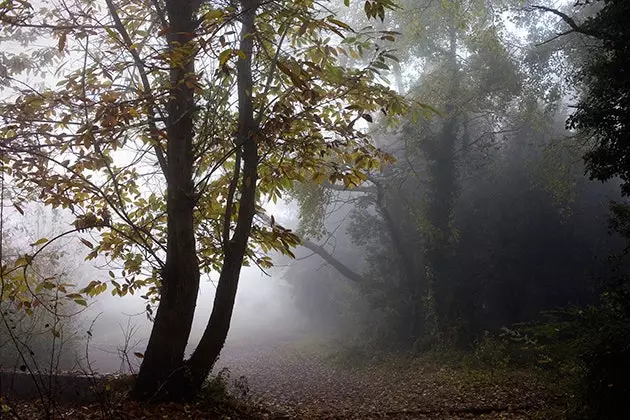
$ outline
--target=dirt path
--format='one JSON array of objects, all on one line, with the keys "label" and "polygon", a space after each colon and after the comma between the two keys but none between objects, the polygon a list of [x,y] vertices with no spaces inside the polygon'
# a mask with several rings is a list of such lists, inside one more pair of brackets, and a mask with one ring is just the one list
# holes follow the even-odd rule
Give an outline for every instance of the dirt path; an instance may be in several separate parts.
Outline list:
[{"label": "dirt path", "polygon": [[[258,420],[387,419],[543,419],[547,420],[568,418],[562,405],[568,400],[548,379],[544,381],[531,372],[505,371],[485,371],[445,365],[427,357],[420,359],[391,358],[370,363],[359,363],[348,357],[342,365],[339,357],[333,358],[333,351],[314,344],[292,340],[240,344],[233,342],[227,345],[217,365],[217,372],[226,366],[230,371],[230,382],[236,392],[244,388],[234,387],[234,381],[245,374],[248,391],[245,404],[214,400],[209,403],[146,405],[118,398],[104,404],[73,405],[61,407],[54,419],[98,420],[109,419],[131,420],[168,419],[210,420],[230,418]],[[30,419],[43,418],[37,402],[27,402],[13,407],[17,415],[7,418]]]},{"label": "dirt path", "polygon": [[379,418],[400,419],[429,418],[438,419],[477,418],[498,419],[563,418],[562,411],[558,406],[563,396],[555,394],[554,390],[544,386],[531,375],[520,372],[490,372],[456,369],[422,361],[397,360],[359,366],[341,366],[329,358],[318,356],[295,343],[284,342],[280,344],[268,343],[246,347],[233,343],[226,348],[217,367],[229,367],[232,379],[245,374],[252,398],[259,400],[271,410],[287,417],[305,419],[364,419]]}]

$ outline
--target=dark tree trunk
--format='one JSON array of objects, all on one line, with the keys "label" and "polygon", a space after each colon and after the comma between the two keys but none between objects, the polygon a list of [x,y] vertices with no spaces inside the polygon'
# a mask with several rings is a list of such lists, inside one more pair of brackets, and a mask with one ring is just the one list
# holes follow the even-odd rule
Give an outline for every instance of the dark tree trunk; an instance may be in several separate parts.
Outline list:
[{"label": "dark tree trunk", "polygon": [[[193,117],[194,99],[192,85],[184,80],[195,76],[193,49],[180,48],[190,52],[182,58],[182,62],[172,63],[170,74],[171,91],[168,106],[167,139],[167,253],[165,266],[161,274],[161,291],[160,300],[151,333],[132,396],[137,399],[178,399],[185,393],[183,364],[184,354],[191,330],[199,284],[199,266],[196,254],[193,214],[194,205],[193,168]],[[168,37],[169,48],[177,49],[191,42],[194,30],[195,2],[188,0],[166,0],[166,10],[170,25]]]},{"label": "dark tree trunk", "polygon": [[399,285],[399,294],[404,300],[404,319],[400,338],[405,341],[409,340],[412,342],[424,333],[424,320],[422,315],[424,311],[423,298],[426,291],[426,282],[423,276],[418,276],[417,264],[413,256],[413,247],[405,241],[403,235],[388,206],[386,199],[386,193],[384,185],[377,180],[369,177],[376,187],[376,206],[383,219],[401,266],[401,277]]},{"label": "dark tree trunk", "polygon": [[455,23],[451,23],[451,27],[449,31],[449,50],[447,60],[447,70],[449,74],[449,88],[445,105],[446,117],[439,135],[436,140],[432,153],[428,156],[431,162],[429,167],[431,176],[428,213],[427,217],[433,229],[426,256],[428,265],[430,269],[430,286],[434,299],[436,321],[440,333],[446,332],[449,328],[449,313],[452,309],[452,299],[453,285],[448,273],[449,255],[451,248],[451,221],[457,189],[455,149],[458,126],[458,111],[455,104],[460,86],[460,75],[457,58],[457,31]]},{"label": "dark tree trunk", "polygon": [[212,312],[207,326],[196,349],[187,363],[192,379],[193,388],[199,389],[210,372],[222,349],[229,329],[241,270],[255,212],[258,154],[256,139],[256,127],[251,93],[253,89],[252,69],[253,39],[254,23],[259,0],[241,0],[241,20],[240,49],[246,56],[239,56],[237,67],[239,118],[237,146],[242,148],[243,173],[240,190],[239,209],[234,235],[224,245],[224,260],[217,288]]}]

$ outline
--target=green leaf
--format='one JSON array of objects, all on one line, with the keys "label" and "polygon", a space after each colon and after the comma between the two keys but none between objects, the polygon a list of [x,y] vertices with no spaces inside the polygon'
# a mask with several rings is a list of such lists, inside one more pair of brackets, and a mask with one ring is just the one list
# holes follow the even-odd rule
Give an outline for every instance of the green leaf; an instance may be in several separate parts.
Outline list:
[{"label": "green leaf", "polygon": [[48,281],[45,281],[40,284],[40,286],[43,288],[47,290],[51,290],[57,287],[57,285],[53,283]]},{"label": "green leaf", "polygon": [[225,12],[221,10],[217,9],[215,10],[211,10],[204,14],[203,19],[206,21],[218,20],[222,18],[225,14]]},{"label": "green leaf", "polygon": [[235,50],[230,48],[223,51],[219,54],[219,66],[222,66],[227,63],[228,60],[234,55],[235,51]]},{"label": "green leaf", "polygon": [[346,30],[351,31],[352,31],[352,28],[347,24],[343,22],[338,20],[331,17],[326,18],[329,22],[334,24]]},{"label": "green leaf", "polygon": [[48,242],[50,240],[47,238],[40,238],[35,242],[29,245],[32,246],[36,246],[44,244]]}]

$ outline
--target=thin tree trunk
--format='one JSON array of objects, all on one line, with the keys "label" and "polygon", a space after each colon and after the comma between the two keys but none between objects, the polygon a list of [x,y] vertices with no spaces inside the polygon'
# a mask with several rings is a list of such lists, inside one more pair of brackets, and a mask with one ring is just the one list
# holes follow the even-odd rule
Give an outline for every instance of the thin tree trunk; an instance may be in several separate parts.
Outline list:
[{"label": "thin tree trunk", "polygon": [[254,118],[252,95],[253,81],[251,68],[252,64],[254,23],[259,0],[241,0],[241,20],[240,49],[245,55],[239,57],[237,64],[239,119],[237,142],[242,148],[243,173],[240,191],[239,210],[236,226],[232,237],[225,246],[223,264],[209,321],[198,345],[187,364],[191,373],[193,388],[199,389],[210,372],[222,349],[228,333],[241,270],[255,212],[258,154],[258,150],[255,136],[256,126]]},{"label": "thin tree trunk", "polygon": [[405,91],[404,84],[402,74],[402,69],[400,63],[396,62],[394,62],[393,67],[393,72],[397,89],[397,93],[401,95],[405,95]]},{"label": "thin tree trunk", "polygon": [[193,36],[195,8],[192,1],[166,0],[165,4],[170,26],[168,37],[169,48],[181,50],[175,55],[180,57],[184,50],[191,51],[177,63],[173,63],[170,72],[171,93],[168,106],[167,147],[167,252],[165,268],[161,274],[161,295],[154,323],[132,396],[142,400],[158,398],[177,399],[186,392],[182,386],[184,382],[183,360],[191,329],[199,286],[199,265],[196,255],[193,214],[194,205],[193,168],[193,121],[194,93],[190,83],[184,82],[195,75],[193,49],[181,48],[190,42]]}]

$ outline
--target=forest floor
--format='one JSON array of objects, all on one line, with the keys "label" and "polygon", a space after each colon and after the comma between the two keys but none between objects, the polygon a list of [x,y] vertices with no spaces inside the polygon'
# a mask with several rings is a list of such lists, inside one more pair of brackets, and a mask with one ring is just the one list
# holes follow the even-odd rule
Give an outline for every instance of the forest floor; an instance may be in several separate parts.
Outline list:
[{"label": "forest floor", "polygon": [[[368,360],[354,355],[327,350],[304,340],[264,343],[254,346],[241,346],[236,343],[229,344],[218,364],[218,371],[226,367],[221,377],[237,398],[224,401],[186,405],[174,404],[147,406],[126,401],[109,402],[109,406],[101,404],[60,408],[54,417],[61,419],[297,419],[486,419],[563,419],[568,417],[565,411],[569,399],[557,382],[528,371],[503,369],[499,370],[476,369],[445,362],[435,355],[412,359],[401,357],[392,357]],[[7,418],[33,419],[41,418],[32,402],[14,405],[14,415],[6,411]]]},{"label": "forest floor", "polygon": [[250,399],[281,418],[302,419],[464,419],[468,418],[491,419],[567,419],[566,408],[570,398],[556,380],[532,371],[505,369],[481,369],[463,365],[455,361],[445,362],[443,355],[434,354],[419,358],[392,356],[368,359],[349,352],[338,352],[309,341],[259,344],[254,350],[232,345],[217,365],[229,368],[232,382],[244,374],[248,386]]}]

